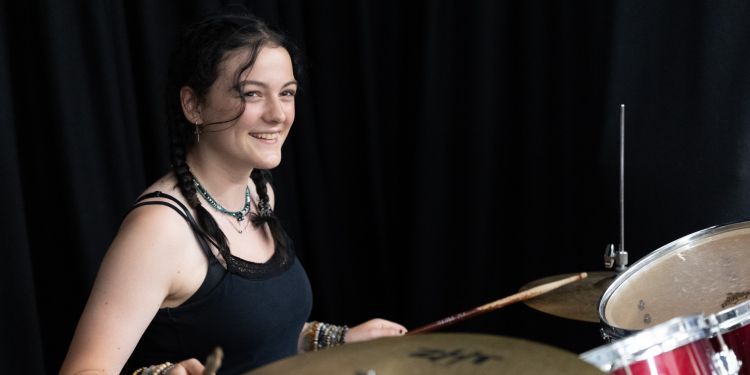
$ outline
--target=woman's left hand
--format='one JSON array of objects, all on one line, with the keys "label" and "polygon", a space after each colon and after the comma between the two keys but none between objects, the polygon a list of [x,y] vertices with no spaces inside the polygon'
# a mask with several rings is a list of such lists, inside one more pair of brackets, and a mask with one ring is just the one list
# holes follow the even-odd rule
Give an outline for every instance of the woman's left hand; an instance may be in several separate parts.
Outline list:
[{"label": "woman's left hand", "polygon": [[348,330],[345,337],[345,342],[348,343],[364,341],[370,340],[383,337],[398,336],[402,336],[407,332],[406,328],[399,324],[386,320],[377,318],[379,319],[373,319],[353,327]]}]

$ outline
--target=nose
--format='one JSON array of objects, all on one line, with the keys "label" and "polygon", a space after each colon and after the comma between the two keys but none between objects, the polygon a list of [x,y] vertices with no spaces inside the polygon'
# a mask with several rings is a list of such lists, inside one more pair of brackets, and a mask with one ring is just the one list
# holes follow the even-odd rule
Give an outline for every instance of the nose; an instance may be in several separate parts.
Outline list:
[{"label": "nose", "polygon": [[266,102],[266,107],[264,113],[264,121],[275,124],[282,123],[286,120],[286,113],[281,102],[278,98],[272,98]]}]

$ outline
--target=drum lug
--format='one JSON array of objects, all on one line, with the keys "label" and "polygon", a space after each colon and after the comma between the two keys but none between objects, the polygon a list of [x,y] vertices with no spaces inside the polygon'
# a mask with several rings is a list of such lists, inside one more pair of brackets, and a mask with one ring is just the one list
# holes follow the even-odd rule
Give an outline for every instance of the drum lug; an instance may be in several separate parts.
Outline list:
[{"label": "drum lug", "polygon": [[734,352],[730,349],[727,349],[713,354],[712,359],[715,371],[717,371],[716,373],[720,375],[738,375],[742,362],[738,360]]},{"label": "drum lug", "polygon": [[601,337],[606,343],[610,343],[612,341],[613,337],[607,333],[605,329],[603,328],[601,328],[599,329]]}]

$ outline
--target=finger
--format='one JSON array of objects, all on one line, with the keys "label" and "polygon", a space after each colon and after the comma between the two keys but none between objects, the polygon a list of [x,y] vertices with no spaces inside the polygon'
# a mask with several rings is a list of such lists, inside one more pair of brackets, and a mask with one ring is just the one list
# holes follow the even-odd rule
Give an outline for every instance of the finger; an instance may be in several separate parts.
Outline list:
[{"label": "finger", "polygon": [[194,358],[192,358],[187,360],[183,361],[178,364],[186,370],[185,374],[190,375],[202,375],[203,373],[204,367],[201,362]]},{"label": "finger", "polygon": [[399,334],[403,334],[407,332],[407,329],[403,326],[399,324],[393,322],[385,321],[388,323],[383,326],[383,328],[389,331],[394,331]]},{"label": "finger", "polygon": [[389,336],[398,336],[403,335],[404,332],[402,328],[392,326],[382,330],[382,334]]},{"label": "finger", "polygon": [[403,334],[403,329],[395,325],[388,325],[384,326],[379,326],[373,327],[368,330],[368,335],[369,339],[372,339],[382,337],[399,336]]},{"label": "finger", "polygon": [[383,319],[377,319],[378,323],[384,326],[393,326],[405,329],[402,325],[399,324],[392,321],[387,320]]}]

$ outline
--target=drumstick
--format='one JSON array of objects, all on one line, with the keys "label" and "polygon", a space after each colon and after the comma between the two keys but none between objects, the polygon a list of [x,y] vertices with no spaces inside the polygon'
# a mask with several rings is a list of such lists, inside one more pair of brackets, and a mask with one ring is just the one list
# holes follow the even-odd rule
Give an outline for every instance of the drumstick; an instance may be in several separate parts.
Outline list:
[{"label": "drumstick", "polygon": [[505,306],[518,302],[533,298],[563,286],[583,279],[587,277],[587,273],[584,272],[577,275],[572,276],[559,280],[543,284],[478,307],[451,316],[409,331],[407,335],[422,333],[438,329],[481,314],[496,310]]},{"label": "drumstick", "polygon": [[220,347],[216,347],[212,353],[207,357],[204,368],[203,375],[215,375],[217,371],[221,365],[223,360],[223,351]]}]

